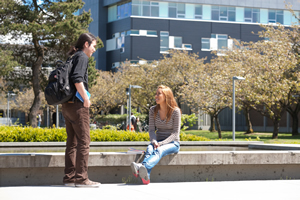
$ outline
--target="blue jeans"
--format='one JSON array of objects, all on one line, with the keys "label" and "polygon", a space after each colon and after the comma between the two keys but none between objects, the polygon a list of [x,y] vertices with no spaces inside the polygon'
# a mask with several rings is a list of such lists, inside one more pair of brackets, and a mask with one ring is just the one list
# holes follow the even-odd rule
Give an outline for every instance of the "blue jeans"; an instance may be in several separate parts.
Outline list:
[{"label": "blue jeans", "polygon": [[174,141],[173,142],[163,145],[159,147],[155,150],[153,144],[149,144],[145,153],[145,157],[142,163],[145,167],[147,169],[149,180],[150,178],[150,174],[153,167],[159,162],[161,158],[167,155],[174,153],[178,153],[180,148],[180,144],[178,142]]}]

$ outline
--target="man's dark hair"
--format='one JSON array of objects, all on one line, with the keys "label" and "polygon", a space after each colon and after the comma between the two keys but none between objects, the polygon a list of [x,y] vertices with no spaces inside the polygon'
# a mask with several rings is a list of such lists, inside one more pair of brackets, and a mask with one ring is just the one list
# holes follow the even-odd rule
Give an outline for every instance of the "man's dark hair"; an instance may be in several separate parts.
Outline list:
[{"label": "man's dark hair", "polygon": [[87,41],[89,45],[90,46],[92,42],[97,40],[95,36],[93,34],[89,33],[84,33],[80,35],[75,45],[76,46],[71,47],[70,51],[68,53],[69,56],[73,55],[73,54],[79,50],[82,50],[84,47],[84,45]]}]

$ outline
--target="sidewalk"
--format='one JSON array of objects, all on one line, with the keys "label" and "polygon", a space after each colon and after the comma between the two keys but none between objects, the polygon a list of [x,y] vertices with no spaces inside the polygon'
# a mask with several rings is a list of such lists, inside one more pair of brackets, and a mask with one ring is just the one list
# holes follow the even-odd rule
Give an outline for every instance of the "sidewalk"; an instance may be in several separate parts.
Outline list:
[{"label": "sidewalk", "polygon": [[196,200],[201,199],[220,200],[270,200],[282,200],[286,199],[293,200],[300,200],[300,180],[275,180],[271,181],[243,181],[221,182],[185,182],[177,183],[151,183],[148,185],[136,185],[114,184],[104,184],[97,188],[80,188],[60,186],[37,186],[15,187],[0,187],[0,200],[61,200],[69,199],[76,200],[100,200],[112,200],[119,199],[126,200],[128,199],[133,200],[137,199],[146,200],[177,200]]}]

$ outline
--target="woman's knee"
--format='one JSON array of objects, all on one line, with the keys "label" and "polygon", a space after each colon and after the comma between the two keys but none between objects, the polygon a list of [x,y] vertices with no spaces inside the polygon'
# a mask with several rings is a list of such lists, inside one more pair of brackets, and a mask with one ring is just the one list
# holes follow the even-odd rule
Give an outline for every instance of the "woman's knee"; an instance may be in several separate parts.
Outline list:
[{"label": "woman's knee", "polygon": [[150,152],[152,153],[154,151],[154,147],[153,144],[149,144],[147,147],[147,150],[145,151]]}]

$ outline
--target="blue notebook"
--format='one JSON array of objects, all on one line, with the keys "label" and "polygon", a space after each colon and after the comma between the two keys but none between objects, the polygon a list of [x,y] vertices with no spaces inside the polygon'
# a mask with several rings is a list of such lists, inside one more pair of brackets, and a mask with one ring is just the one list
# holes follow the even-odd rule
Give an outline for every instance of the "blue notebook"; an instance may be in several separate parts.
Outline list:
[{"label": "blue notebook", "polygon": [[[81,96],[78,91],[76,91],[76,95],[75,95],[80,101],[84,102],[83,98]],[[88,99],[90,99],[90,95],[91,96],[89,92],[86,90],[85,90],[88,96]]]}]

